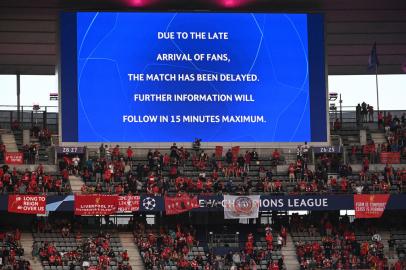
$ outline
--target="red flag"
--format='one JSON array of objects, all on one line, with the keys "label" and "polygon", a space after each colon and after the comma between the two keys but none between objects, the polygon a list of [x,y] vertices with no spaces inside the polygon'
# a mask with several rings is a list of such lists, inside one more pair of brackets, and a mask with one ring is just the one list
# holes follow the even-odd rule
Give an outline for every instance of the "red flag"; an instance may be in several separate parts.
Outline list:
[{"label": "red flag", "polygon": [[223,146],[216,146],[215,149],[215,155],[217,158],[221,158],[223,153]]},{"label": "red flag", "polygon": [[8,211],[13,213],[30,214],[45,214],[46,212],[46,196],[38,195],[9,195],[8,198]]},{"label": "red flag", "polygon": [[140,203],[140,196],[119,196],[118,199],[118,207],[117,212],[119,213],[132,212],[139,211]]},{"label": "red flag", "polygon": [[236,146],[232,147],[232,153],[233,161],[236,161],[238,157],[240,150],[240,146]]},{"label": "red flag", "polygon": [[375,195],[363,194],[354,195],[354,200],[355,218],[380,218],[382,215],[385,209],[390,196],[389,194],[377,194]]},{"label": "red flag", "polygon": [[74,202],[74,207],[75,215],[108,215],[113,214],[117,212],[118,202],[118,195],[75,195]]},{"label": "red flag", "polygon": [[187,194],[181,194],[183,195],[178,195],[174,197],[166,196],[165,197],[165,210],[167,215],[171,215],[178,214],[189,211],[194,208],[198,208],[199,206],[197,196],[190,196]]}]

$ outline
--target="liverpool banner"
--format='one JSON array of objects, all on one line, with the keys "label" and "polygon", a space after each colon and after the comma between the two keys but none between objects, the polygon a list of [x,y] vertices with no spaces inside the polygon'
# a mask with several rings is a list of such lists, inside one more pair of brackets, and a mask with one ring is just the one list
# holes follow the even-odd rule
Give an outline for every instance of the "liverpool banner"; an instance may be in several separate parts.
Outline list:
[{"label": "liverpool banner", "polygon": [[75,215],[108,215],[113,214],[117,212],[118,202],[118,195],[75,195],[74,202],[74,209]]},{"label": "liverpool banner", "polygon": [[5,163],[8,164],[17,164],[15,165],[23,164],[23,153],[19,152],[6,152],[5,155]]},{"label": "liverpool banner", "polygon": [[140,196],[119,196],[118,199],[118,207],[117,212],[120,213],[132,212],[139,211],[140,205]]},{"label": "liverpool banner", "polygon": [[389,164],[400,164],[400,152],[381,152],[380,157],[381,163],[384,164],[388,163]]},{"label": "liverpool banner", "polygon": [[354,195],[354,202],[355,218],[380,218],[382,215],[386,207],[386,205],[389,199],[389,194],[361,194],[357,195]]},{"label": "liverpool banner", "polygon": [[191,196],[187,194],[181,194],[183,195],[178,195],[174,197],[166,196],[165,197],[165,207],[166,215],[171,215],[183,213],[199,207],[197,196]]},{"label": "liverpool banner", "polygon": [[240,196],[224,195],[224,219],[232,219],[253,218],[258,218],[260,203],[260,195]]},{"label": "liverpool banner", "polygon": [[45,214],[46,208],[46,196],[38,195],[9,195],[8,200],[8,211],[13,213],[30,214]]}]

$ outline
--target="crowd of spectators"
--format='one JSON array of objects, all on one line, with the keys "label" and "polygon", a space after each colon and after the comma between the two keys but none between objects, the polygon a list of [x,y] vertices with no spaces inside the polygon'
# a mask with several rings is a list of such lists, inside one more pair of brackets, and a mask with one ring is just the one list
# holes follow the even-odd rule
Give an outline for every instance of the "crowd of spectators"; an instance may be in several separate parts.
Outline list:
[{"label": "crowd of spectators", "polygon": [[283,244],[286,243],[286,227],[278,236],[277,244],[275,247],[271,229],[268,225],[265,231],[266,247],[258,247],[253,233],[248,233],[245,245],[238,250],[231,250],[225,254],[214,253],[214,250],[207,248],[207,242],[201,243],[196,239],[196,231],[193,226],[177,225],[176,228],[170,229],[161,227],[157,228],[149,227],[142,223],[137,223],[134,232],[135,242],[138,246],[147,269],[154,269],[163,270],[170,266],[175,266],[181,270],[195,270],[199,269],[210,270],[224,269],[239,270],[255,270],[260,269],[264,262],[268,270],[280,270],[284,269],[283,258],[275,259],[271,256],[276,250],[280,250]]},{"label": "crowd of spectators", "polygon": [[14,230],[4,231],[0,231],[0,269],[7,270],[30,270],[32,269],[29,262],[23,258],[24,250],[21,246],[21,233],[18,228]]},{"label": "crowd of spectators", "polygon": [[[168,153],[163,154],[157,150],[148,152],[146,162],[136,162],[134,158],[134,149],[128,147],[125,154],[121,153],[118,145],[111,149],[105,146],[100,147],[100,156],[89,160],[78,170],[80,162],[77,157],[66,160],[67,167],[75,173],[80,173],[85,183],[82,188],[82,193],[96,193],[131,194],[145,193],[153,195],[162,195],[167,193],[224,194],[281,193],[299,194],[318,193],[365,193],[378,192],[403,191],[406,179],[406,169],[396,169],[388,163],[382,172],[369,170],[369,157],[365,157],[362,162],[363,166],[360,173],[354,173],[350,164],[344,164],[339,156],[335,154],[323,154],[315,156],[314,169],[310,169],[308,165],[310,148],[305,144],[298,147],[296,162],[288,164],[287,174],[276,173],[275,166],[285,162],[285,158],[278,149],[273,150],[268,162],[261,160],[255,150],[247,151],[243,154],[233,154],[231,149],[227,151],[224,157],[220,157],[215,154],[209,155],[203,150],[194,148],[192,154],[186,149],[173,144]],[[195,174],[190,174],[190,168],[194,170]]]},{"label": "crowd of spectators", "polygon": [[232,255],[230,261],[230,256],[226,257],[226,265],[241,267],[241,257],[246,263],[244,264],[250,268],[248,269],[260,269],[261,262],[266,262],[267,270],[280,270],[284,269],[284,264],[283,257],[281,256],[277,258],[273,257],[274,252],[283,248],[281,247],[286,245],[287,232],[286,228],[282,226],[279,232],[275,234],[276,240],[274,237],[275,232],[273,232],[271,227],[268,224],[265,229],[265,234],[263,235],[266,242],[266,246],[258,246],[258,240],[260,239],[255,239],[255,234],[251,232],[247,234],[247,238],[245,244],[245,248],[242,252],[237,252]]},{"label": "crowd of spectators", "polygon": [[0,193],[29,194],[42,194],[52,192],[63,194],[69,193],[71,190],[68,179],[69,175],[67,170],[63,170],[59,175],[52,175],[45,172],[43,165],[40,164],[34,171],[27,170],[20,172],[15,167],[11,168],[7,165],[3,165],[0,169]]},{"label": "crowd of spectators", "polygon": [[181,270],[198,269],[199,267],[205,267],[205,269],[211,269],[208,260],[205,253],[199,253],[195,256],[188,256],[193,247],[197,247],[199,244],[195,237],[195,231],[192,227],[182,228],[179,224],[175,230],[162,228],[156,229],[148,228],[142,223],[137,223],[134,229],[134,236],[136,245],[138,246],[147,269],[152,269],[154,266],[161,270],[168,265],[176,265]]},{"label": "crowd of spectators", "polygon": [[[44,265],[51,266],[68,266],[70,270],[78,269],[75,267],[79,264],[81,269],[94,270],[100,270],[111,269],[111,265],[117,266],[116,270],[131,270],[129,263],[129,256],[126,250],[119,252],[113,249],[111,242],[111,234],[101,231],[85,237],[82,233],[80,224],[73,225],[66,220],[61,220],[51,224],[46,221],[39,221],[36,226],[37,232],[42,233],[58,232],[59,236],[57,242],[47,241],[35,241],[33,247],[33,255],[38,256]],[[74,249],[66,250],[58,248],[58,241],[62,241],[74,238],[76,243]]]},{"label": "crowd of spectators", "polygon": [[363,101],[360,105],[359,102],[356,107],[356,121],[359,126],[361,122],[362,123],[373,122],[374,120],[374,109],[371,105],[364,102]]},{"label": "crowd of spectators", "polygon": [[384,252],[384,244],[381,237],[371,223],[362,227],[363,232],[370,235],[369,240],[365,239],[359,240],[356,232],[357,228],[356,224],[350,223],[348,217],[346,216],[339,220],[330,219],[327,214],[324,217],[315,219],[308,216],[303,216],[293,215],[290,226],[294,236],[298,235],[312,237],[313,241],[302,240],[307,238],[294,238],[299,263],[301,270],[310,269],[374,269],[378,270],[391,269],[399,270],[405,267],[404,262],[398,261],[390,264]]},{"label": "crowd of spectators", "polygon": [[24,145],[22,149],[23,157],[24,164],[36,164],[39,159],[39,145],[38,145],[35,143],[31,143],[31,144],[27,145],[29,144]]},{"label": "crowd of spectators", "polygon": [[[376,123],[378,124],[378,128],[384,130],[386,142],[377,144],[372,140],[368,140],[367,144],[361,146],[353,145],[348,154],[352,164],[361,161],[356,157],[368,157],[371,163],[380,163],[380,153],[385,152],[400,152],[402,158],[406,158],[406,115],[404,112],[400,117],[396,115],[393,116],[391,112],[379,111],[377,116]],[[357,105],[356,114],[356,119],[357,123],[374,122],[374,114],[373,107],[364,102]]]},{"label": "crowd of spectators", "polygon": [[402,114],[400,118],[396,116],[392,117],[393,116],[389,113],[384,116],[385,135],[387,142],[381,146],[381,152],[400,152],[402,157],[406,156],[406,115]]},{"label": "crowd of spectators", "polygon": [[35,126],[30,129],[30,133],[31,137],[37,138],[40,144],[45,146],[49,146],[51,142],[51,135],[52,135],[51,131],[47,128],[41,128],[37,126]]}]

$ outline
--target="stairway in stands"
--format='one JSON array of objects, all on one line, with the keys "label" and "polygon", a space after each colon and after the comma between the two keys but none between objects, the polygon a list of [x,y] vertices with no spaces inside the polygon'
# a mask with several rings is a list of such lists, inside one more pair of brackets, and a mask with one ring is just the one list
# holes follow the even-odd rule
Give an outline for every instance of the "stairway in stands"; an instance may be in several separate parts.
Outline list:
[{"label": "stairway in stands", "polygon": [[38,258],[34,257],[32,257],[33,237],[31,233],[24,232],[26,233],[22,233],[21,238],[21,245],[24,250],[24,258],[29,261],[32,268],[32,270],[42,270],[43,268]]},{"label": "stairway in stands", "polygon": [[83,186],[84,182],[83,182],[81,177],[73,175],[70,175],[69,178],[69,180],[71,187],[73,193],[81,193],[81,187]]},{"label": "stairway in stands", "polygon": [[391,236],[391,235],[390,231],[386,230],[382,230],[377,233],[381,236],[381,240],[384,246],[384,254],[387,259],[388,257],[388,261],[389,265],[396,263],[397,259],[398,261],[398,256],[396,251],[393,252],[392,256],[390,256],[389,245],[388,241],[390,240]]},{"label": "stairway in stands", "polygon": [[284,259],[284,263],[286,267],[287,270],[299,270],[300,268],[296,253],[296,249],[294,243],[289,233],[287,236],[287,241],[286,246],[283,246],[282,249],[282,255]]},{"label": "stairway in stands", "polygon": [[385,135],[385,133],[383,132],[372,132],[370,133],[370,137],[374,142],[376,144],[382,144],[387,142]]},{"label": "stairway in stands", "polygon": [[127,250],[129,257],[129,263],[133,270],[145,270],[145,266],[144,265],[139,251],[137,246],[135,245],[134,238],[133,234],[130,232],[121,232],[120,231],[119,236],[122,246],[124,250]]},{"label": "stairway in stands", "polygon": [[2,130],[1,133],[1,140],[6,147],[6,151],[9,152],[18,152],[18,149],[14,135],[14,134],[8,131]]}]

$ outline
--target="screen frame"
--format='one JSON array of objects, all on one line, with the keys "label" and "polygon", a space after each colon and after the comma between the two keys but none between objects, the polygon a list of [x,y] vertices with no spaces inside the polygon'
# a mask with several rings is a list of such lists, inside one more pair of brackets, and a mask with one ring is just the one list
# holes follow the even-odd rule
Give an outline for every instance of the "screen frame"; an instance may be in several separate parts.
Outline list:
[{"label": "screen frame", "polygon": [[[82,12],[111,12],[134,13],[226,13],[237,14],[241,13],[268,14],[298,14],[315,15],[320,16],[320,20],[323,22],[321,26],[323,31],[321,33],[323,41],[323,54],[325,97],[325,109],[326,141],[318,141],[306,142],[311,146],[329,146],[331,142],[330,133],[330,123],[328,107],[328,76],[326,31],[324,14],[317,12],[277,12],[234,10],[195,10],[191,11],[185,10],[180,11],[176,10],[161,11],[155,10],[65,10],[60,12],[58,33],[57,38],[57,46],[58,62],[57,67],[59,102],[59,114],[58,112],[59,122],[58,128],[59,134],[59,144],[63,146],[80,146],[97,147],[102,143],[113,145],[120,145],[133,146],[139,148],[165,148],[169,147],[175,142],[181,146],[190,146],[191,142],[182,142],[178,141],[170,142],[83,142],[63,140],[67,132],[62,120],[67,118],[74,107],[73,118],[76,114],[76,127],[70,131],[70,137],[74,132],[77,139],[78,137],[78,121],[77,117],[78,113],[77,106],[77,68],[76,57],[72,57],[75,63],[75,70],[76,74],[71,82],[76,96],[76,103],[69,103],[71,106],[69,110],[63,107],[67,105],[63,98],[63,94],[62,87],[67,88],[66,83],[62,75],[62,71],[64,66],[61,62],[66,61],[67,55],[62,52],[63,48],[62,43],[63,38],[62,36],[63,28],[68,25],[63,23],[63,16],[68,16],[67,13],[76,18],[76,14]],[[299,142],[203,142],[201,144],[203,148],[214,149],[216,145],[221,145],[225,147],[240,146],[244,148],[287,148],[296,147]],[[310,128],[312,133],[313,124],[311,113],[312,103],[310,103]],[[72,49],[76,51],[76,37],[70,41],[75,45]],[[74,24],[68,24],[76,29],[76,19]],[[309,77],[309,84],[312,82]],[[73,126],[71,121],[69,126]]]}]

